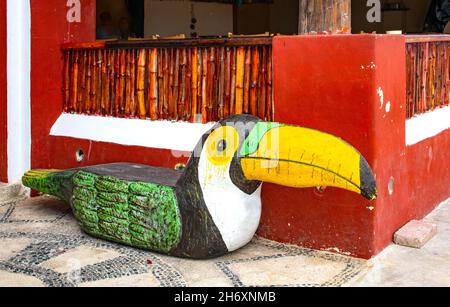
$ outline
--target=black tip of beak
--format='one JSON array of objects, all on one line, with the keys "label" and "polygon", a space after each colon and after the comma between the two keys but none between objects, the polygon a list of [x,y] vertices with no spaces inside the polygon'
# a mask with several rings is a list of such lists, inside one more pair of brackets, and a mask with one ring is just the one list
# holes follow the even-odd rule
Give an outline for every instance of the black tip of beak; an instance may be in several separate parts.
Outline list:
[{"label": "black tip of beak", "polygon": [[368,199],[369,200],[375,200],[377,197],[377,192],[376,181],[373,173],[367,161],[361,156],[360,169],[361,191],[361,195]]}]

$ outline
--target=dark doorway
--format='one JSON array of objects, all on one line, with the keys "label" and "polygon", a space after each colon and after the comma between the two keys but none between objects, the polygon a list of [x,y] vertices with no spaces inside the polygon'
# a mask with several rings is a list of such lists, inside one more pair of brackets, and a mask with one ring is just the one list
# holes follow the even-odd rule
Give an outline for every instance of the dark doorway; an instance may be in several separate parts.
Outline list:
[{"label": "dark doorway", "polygon": [[181,1],[169,0],[165,1],[143,0],[97,0],[97,39],[104,39],[153,38],[158,36],[163,37],[211,37],[226,36],[230,34],[244,35],[271,34],[296,34],[298,30],[298,0],[259,0],[245,1],[225,0],[209,1],[211,0]]},{"label": "dark doorway", "polygon": [[145,4],[145,0],[97,0],[97,39],[113,39],[144,38],[144,28],[145,12],[144,8]]}]

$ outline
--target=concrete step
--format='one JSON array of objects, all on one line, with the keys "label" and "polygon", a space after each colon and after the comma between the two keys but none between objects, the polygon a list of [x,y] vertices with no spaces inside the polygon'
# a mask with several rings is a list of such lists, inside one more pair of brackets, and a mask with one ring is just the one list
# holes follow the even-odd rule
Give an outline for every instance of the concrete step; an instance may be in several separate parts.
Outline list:
[{"label": "concrete step", "polygon": [[20,183],[16,183],[10,184],[0,183],[0,205],[3,204],[11,203],[19,201],[24,199],[27,198],[27,192],[23,185]]}]

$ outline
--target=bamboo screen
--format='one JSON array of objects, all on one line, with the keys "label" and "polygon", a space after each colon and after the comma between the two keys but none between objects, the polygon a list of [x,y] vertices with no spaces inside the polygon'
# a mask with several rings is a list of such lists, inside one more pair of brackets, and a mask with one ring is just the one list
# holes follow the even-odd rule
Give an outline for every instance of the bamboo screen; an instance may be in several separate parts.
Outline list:
[{"label": "bamboo screen", "polygon": [[407,118],[411,118],[415,115],[427,112],[439,107],[449,105],[450,95],[450,41],[434,41],[430,39],[421,39],[416,37],[412,37],[408,40],[407,49]]},{"label": "bamboo screen", "polygon": [[131,42],[94,44],[88,48],[84,46],[64,46],[64,112],[140,119],[202,122],[213,122],[235,114],[251,114],[266,120],[273,120],[272,67],[272,53],[271,40],[257,39],[240,44],[238,40],[221,40],[183,42],[184,41],[157,43]]}]

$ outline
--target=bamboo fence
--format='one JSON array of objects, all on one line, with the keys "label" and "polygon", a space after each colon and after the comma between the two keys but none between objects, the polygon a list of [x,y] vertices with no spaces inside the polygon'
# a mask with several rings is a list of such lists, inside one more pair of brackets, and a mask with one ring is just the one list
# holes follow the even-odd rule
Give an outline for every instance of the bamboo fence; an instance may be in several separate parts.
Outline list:
[{"label": "bamboo fence", "polygon": [[64,112],[127,118],[199,122],[214,122],[234,114],[250,114],[265,120],[273,120],[272,59],[272,49],[271,40],[258,38],[254,40],[199,40],[197,44],[192,41],[178,41],[158,43],[152,42],[128,43],[63,45],[64,61]]},{"label": "bamboo fence", "polygon": [[406,47],[407,53],[407,106],[406,110],[407,114],[407,118],[430,111],[443,106],[449,105],[450,97],[450,41],[439,41],[416,38],[409,39]]}]

